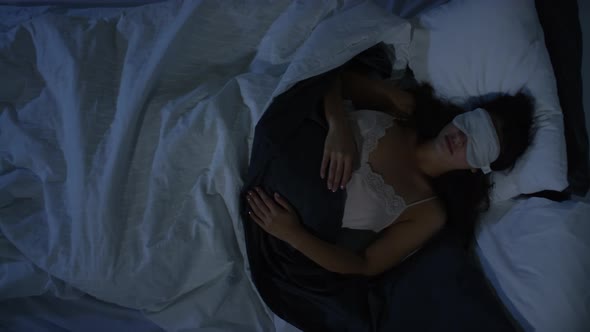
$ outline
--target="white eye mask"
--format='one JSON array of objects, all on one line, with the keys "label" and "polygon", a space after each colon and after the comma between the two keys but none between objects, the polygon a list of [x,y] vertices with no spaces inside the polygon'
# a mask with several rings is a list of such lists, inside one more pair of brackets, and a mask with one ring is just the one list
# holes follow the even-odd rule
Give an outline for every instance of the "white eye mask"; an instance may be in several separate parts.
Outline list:
[{"label": "white eye mask", "polygon": [[478,108],[470,112],[466,112],[455,117],[452,122],[459,129],[467,136],[467,145],[466,156],[468,164],[474,168],[480,168],[486,174],[491,172],[490,164],[498,158],[500,151],[499,139],[492,120],[488,112],[481,108]]}]

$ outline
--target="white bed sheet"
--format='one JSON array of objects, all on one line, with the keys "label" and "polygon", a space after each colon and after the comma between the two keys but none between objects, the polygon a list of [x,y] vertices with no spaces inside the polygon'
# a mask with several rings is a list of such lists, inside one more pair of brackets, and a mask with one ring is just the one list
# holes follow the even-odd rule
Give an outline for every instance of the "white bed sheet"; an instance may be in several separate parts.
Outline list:
[{"label": "white bed sheet", "polygon": [[590,326],[590,259],[590,202],[574,201],[556,202],[540,198],[530,198],[521,200],[512,200],[495,204],[483,217],[478,231],[476,251],[480,259],[484,271],[500,298],[514,317],[526,331],[580,331],[587,331]]},{"label": "white bed sheet", "polygon": [[[257,3],[220,3],[216,1],[173,1],[130,9],[77,10],[13,9],[20,19],[2,22],[0,38],[0,101],[0,230],[9,243],[27,260],[16,263],[26,277],[20,279],[8,268],[0,280],[26,282],[36,287],[20,288],[18,296],[35,296],[46,291],[75,298],[85,292],[102,300],[142,311],[153,321],[169,330],[208,328],[215,330],[270,330],[276,321],[263,304],[249,279],[237,198],[247,166],[254,125],[272,98],[300,80],[338,66],[356,54],[381,40],[395,45],[398,55],[397,69],[403,68],[410,31],[407,22],[385,13],[369,2],[348,1],[295,2],[273,1],[262,7]],[[14,297],[9,282],[0,283],[0,299]]]},{"label": "white bed sheet", "polygon": [[0,331],[21,331],[44,332],[70,331],[99,332],[109,331],[116,332],[132,331],[151,332],[163,332],[163,329],[143,316],[140,311],[133,310],[102,302],[87,296],[72,300],[67,300],[49,296],[38,296],[13,299],[9,301],[0,302]]}]

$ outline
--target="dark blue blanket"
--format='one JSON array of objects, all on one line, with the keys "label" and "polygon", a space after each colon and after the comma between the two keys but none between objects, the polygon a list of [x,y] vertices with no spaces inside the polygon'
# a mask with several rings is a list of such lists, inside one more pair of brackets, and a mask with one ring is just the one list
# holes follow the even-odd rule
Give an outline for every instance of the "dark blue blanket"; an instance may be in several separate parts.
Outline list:
[{"label": "dark blue blanket", "polygon": [[[267,234],[248,218],[245,198],[242,193],[241,204],[248,254],[253,280],[264,301],[279,316],[304,331],[510,331],[515,329],[481,272],[450,231],[444,230],[426,246],[399,266],[376,278],[336,274],[323,269],[287,244]],[[278,192],[296,208],[306,228],[326,241],[338,243],[346,239],[366,240],[370,233],[344,231],[341,226],[346,191],[330,192],[319,176],[319,171],[327,129],[323,119],[323,95],[340,68],[302,82],[276,98],[257,125],[251,159],[243,193],[255,186],[261,186],[268,192]]]}]

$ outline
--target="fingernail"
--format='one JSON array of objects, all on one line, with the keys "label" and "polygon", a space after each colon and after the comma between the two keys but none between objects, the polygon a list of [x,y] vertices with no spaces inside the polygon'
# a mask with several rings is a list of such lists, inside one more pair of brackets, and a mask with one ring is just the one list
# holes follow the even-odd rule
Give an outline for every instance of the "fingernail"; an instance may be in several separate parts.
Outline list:
[{"label": "fingernail", "polygon": [[344,189],[344,186],[339,187],[342,189]]}]

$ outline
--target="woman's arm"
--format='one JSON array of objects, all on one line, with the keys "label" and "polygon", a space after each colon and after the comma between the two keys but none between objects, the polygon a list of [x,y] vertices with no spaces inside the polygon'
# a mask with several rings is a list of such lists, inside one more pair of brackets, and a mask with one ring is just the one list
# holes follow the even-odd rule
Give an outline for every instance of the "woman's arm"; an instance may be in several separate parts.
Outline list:
[{"label": "woman's arm", "polygon": [[373,80],[361,72],[348,69],[337,76],[332,85],[325,94],[323,99],[325,116],[328,123],[329,129],[324,146],[324,151],[320,171],[320,176],[323,180],[328,174],[327,185],[328,189],[335,192],[338,188],[343,189],[352,177],[353,165],[358,156],[358,152],[343,101],[344,97],[352,100],[356,107],[387,112],[400,118],[407,117],[414,109],[414,100],[412,95],[396,87],[392,82],[380,80]]},{"label": "woman's arm", "polygon": [[385,112],[400,117],[406,117],[412,113],[415,107],[413,95],[399,88],[394,82],[382,80],[372,79],[367,75],[359,71],[349,69],[339,74],[331,88],[329,89],[324,97],[324,105],[325,117],[331,128],[337,126],[344,122],[346,113],[343,106],[343,100],[347,99],[352,101],[356,108],[375,110]]},{"label": "woman's arm", "polygon": [[248,192],[248,203],[252,210],[249,215],[262,229],[276,237],[290,244],[309,258],[329,271],[345,274],[377,275],[396,265],[413,252],[418,249],[444,225],[446,218],[444,211],[437,199],[423,204],[410,220],[397,222],[383,231],[381,237],[370,245],[362,254],[357,254],[324,241],[314,236],[302,227],[298,216],[294,208],[283,198],[275,192],[273,201],[261,188],[256,187],[253,191]]},{"label": "woman's arm", "polygon": [[338,127],[346,122],[346,112],[344,108],[343,102],[342,87],[342,80],[340,74],[334,81],[333,85],[329,88],[324,97],[324,111],[326,120],[328,123],[330,128]]},{"label": "woman's arm", "polygon": [[341,88],[343,97],[352,101],[356,108],[368,109],[380,111],[403,117],[411,114],[414,109],[414,99],[412,94],[401,89],[392,81],[373,79],[367,75],[359,71],[347,70],[341,74]]},{"label": "woman's arm", "polygon": [[328,91],[324,97],[324,108],[326,119],[329,125],[328,132],[324,144],[324,149],[323,156],[320,168],[320,176],[323,180],[327,176],[327,188],[334,192],[339,189],[344,189],[352,176],[354,162],[358,159],[358,151],[351,126],[343,103],[340,78],[338,77]]},{"label": "woman's arm", "polygon": [[309,258],[329,271],[345,274],[358,274],[370,276],[377,275],[396,265],[413,252],[418,249],[438,231],[444,224],[444,217],[439,213],[423,213],[420,219],[397,222],[383,231],[381,237],[374,242],[360,255],[326,242],[301,229],[290,236],[286,241]]}]

